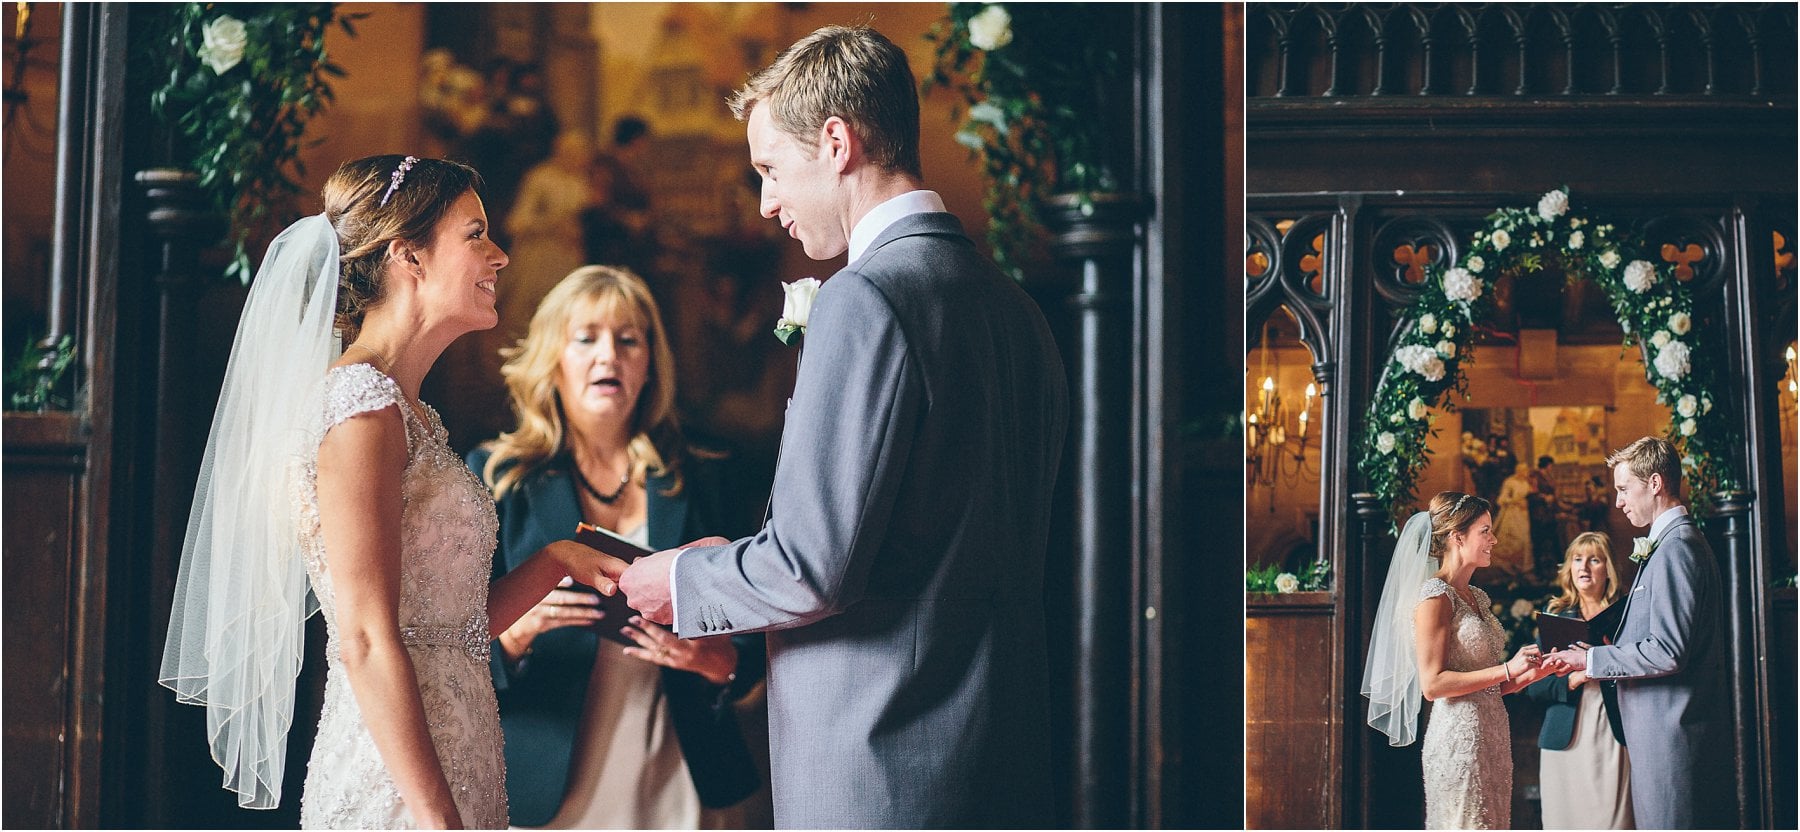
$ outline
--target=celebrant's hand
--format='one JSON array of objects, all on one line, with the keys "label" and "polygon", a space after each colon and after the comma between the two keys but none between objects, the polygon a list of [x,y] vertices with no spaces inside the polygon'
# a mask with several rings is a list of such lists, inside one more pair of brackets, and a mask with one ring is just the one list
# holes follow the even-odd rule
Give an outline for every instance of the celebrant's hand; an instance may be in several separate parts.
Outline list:
[{"label": "celebrant's hand", "polygon": [[698,674],[712,684],[723,685],[731,681],[739,655],[729,636],[721,636],[683,640],[668,630],[638,616],[633,616],[630,621],[636,627],[628,626],[621,631],[638,646],[624,648],[625,654],[655,664]]}]

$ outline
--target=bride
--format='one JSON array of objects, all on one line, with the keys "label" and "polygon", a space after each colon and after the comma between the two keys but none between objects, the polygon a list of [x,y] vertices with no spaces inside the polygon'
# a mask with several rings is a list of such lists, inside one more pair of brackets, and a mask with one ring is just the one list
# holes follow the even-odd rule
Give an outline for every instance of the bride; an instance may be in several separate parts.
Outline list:
[{"label": "bride", "polygon": [[1415,739],[1422,697],[1435,702],[1422,748],[1427,828],[1505,829],[1511,827],[1512,765],[1509,720],[1500,695],[1515,692],[1550,673],[1538,664],[1539,647],[1529,643],[1508,661],[1504,653],[1506,637],[1483,590],[1468,583],[1475,569],[1489,564],[1495,542],[1491,504],[1477,496],[1443,491],[1432,499],[1429,510],[1416,513],[1407,521],[1396,547],[1376,617],[1362,691],[1370,700],[1368,723],[1389,736],[1392,746],[1408,745]]},{"label": "bride", "polygon": [[209,743],[226,785],[248,808],[272,808],[279,798],[306,616],[322,609],[329,634],[324,707],[302,801],[302,826],[365,828],[507,826],[501,735],[489,666],[489,643],[568,575],[609,592],[622,563],[571,541],[557,541],[490,585],[497,522],[493,499],[450,449],[437,412],[417,399],[420,385],[441,352],[457,337],[496,325],[494,287],[509,259],[489,237],[476,171],[456,162],[378,155],[348,162],[324,186],[325,213],[298,221],[274,240],[257,275],[237,333],[190,518],[160,680],[185,702],[207,706]]}]

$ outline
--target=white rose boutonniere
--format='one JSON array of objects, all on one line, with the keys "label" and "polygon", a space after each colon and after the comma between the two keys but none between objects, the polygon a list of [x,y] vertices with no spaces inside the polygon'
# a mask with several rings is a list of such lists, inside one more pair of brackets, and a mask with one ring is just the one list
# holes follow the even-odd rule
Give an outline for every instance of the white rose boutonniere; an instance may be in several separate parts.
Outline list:
[{"label": "white rose boutonniere", "polygon": [[203,45],[197,54],[216,74],[222,75],[241,62],[247,42],[247,31],[244,22],[229,15],[221,15],[203,26]]},{"label": "white rose boutonniere", "polygon": [[809,321],[810,311],[822,281],[809,277],[794,282],[782,284],[785,296],[782,315],[778,320],[774,333],[785,345],[792,345],[803,335]]},{"label": "white rose boutonniere", "polygon": [[1284,572],[1278,575],[1275,579],[1274,584],[1278,592],[1284,594],[1289,594],[1298,591],[1299,587],[1299,581],[1296,575]]},{"label": "white rose boutonniere", "polygon": [[1010,15],[1003,5],[989,5],[969,20],[970,43],[977,48],[986,51],[998,50],[1012,42],[1013,34],[1010,28]]},{"label": "white rose boutonniere", "polygon": [[1632,551],[1629,558],[1632,562],[1641,564],[1647,561],[1653,552],[1656,545],[1654,541],[1647,537],[1638,537],[1633,539]]}]

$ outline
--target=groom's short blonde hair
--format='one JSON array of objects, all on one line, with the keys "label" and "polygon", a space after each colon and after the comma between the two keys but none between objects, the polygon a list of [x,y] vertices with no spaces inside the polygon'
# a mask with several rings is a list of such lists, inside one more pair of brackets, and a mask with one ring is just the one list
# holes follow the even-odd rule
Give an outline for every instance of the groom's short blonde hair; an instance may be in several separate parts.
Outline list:
[{"label": "groom's short blonde hair", "polygon": [[861,141],[870,160],[880,167],[920,177],[919,132],[920,118],[917,86],[904,52],[883,35],[868,26],[824,26],[786,49],[770,66],[756,73],[728,100],[735,118],[744,122],[757,105],[767,104],[773,124],[811,152],[817,149],[819,132],[829,117],[836,116],[845,120]]},{"label": "groom's short blonde hair", "polygon": [[1670,442],[1660,438],[1646,436],[1611,454],[1605,461],[1610,468],[1622,464],[1626,465],[1631,474],[1646,483],[1652,474],[1660,475],[1665,494],[1672,499],[1680,499],[1682,488],[1682,475],[1680,454]]}]

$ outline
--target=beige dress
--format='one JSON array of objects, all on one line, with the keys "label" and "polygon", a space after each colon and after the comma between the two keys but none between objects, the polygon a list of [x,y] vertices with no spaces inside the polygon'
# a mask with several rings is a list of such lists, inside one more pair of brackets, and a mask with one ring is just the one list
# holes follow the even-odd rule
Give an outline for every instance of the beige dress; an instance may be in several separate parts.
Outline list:
[{"label": "beige dress", "polygon": [[[1448,697],[1432,702],[1421,750],[1426,812],[1426,829],[1506,829],[1511,827],[1512,769],[1510,723],[1498,685],[1458,697]],[[1449,644],[1444,659],[1445,670],[1468,672],[1491,668],[1505,660],[1505,633],[1489,609],[1489,597],[1478,587],[1470,587],[1475,606],[1467,604],[1447,582],[1433,576],[1422,584],[1420,601],[1449,594],[1453,608]]]},{"label": "beige dress", "polygon": [[[702,826],[702,807],[678,742],[662,685],[662,667],[625,655],[617,643],[602,639],[596,655],[569,778],[570,790],[557,814],[545,828],[608,829],[696,829]],[[648,548],[647,525],[624,537]]]},{"label": "beige dress", "polygon": [[1613,735],[1606,716],[1600,682],[1591,680],[1583,684],[1570,745],[1563,751],[1545,750],[1541,752],[1540,775],[1544,829],[1635,829],[1630,789],[1630,762],[1628,752]]},{"label": "beige dress", "polygon": [[435,411],[427,408],[427,421],[405,402],[395,381],[366,364],[353,364],[329,370],[316,400],[307,458],[297,481],[301,537],[306,569],[328,628],[327,671],[323,709],[302,795],[302,828],[398,829],[416,826],[379,753],[348,682],[340,656],[337,601],[320,525],[316,462],[319,443],[330,429],[357,415],[397,406],[403,416],[408,454],[401,484],[401,569],[398,611],[402,640],[411,659],[430,735],[465,829],[498,829],[507,826],[507,800],[498,707],[489,667],[488,584],[498,525],[494,499],[447,444],[447,435]]}]

